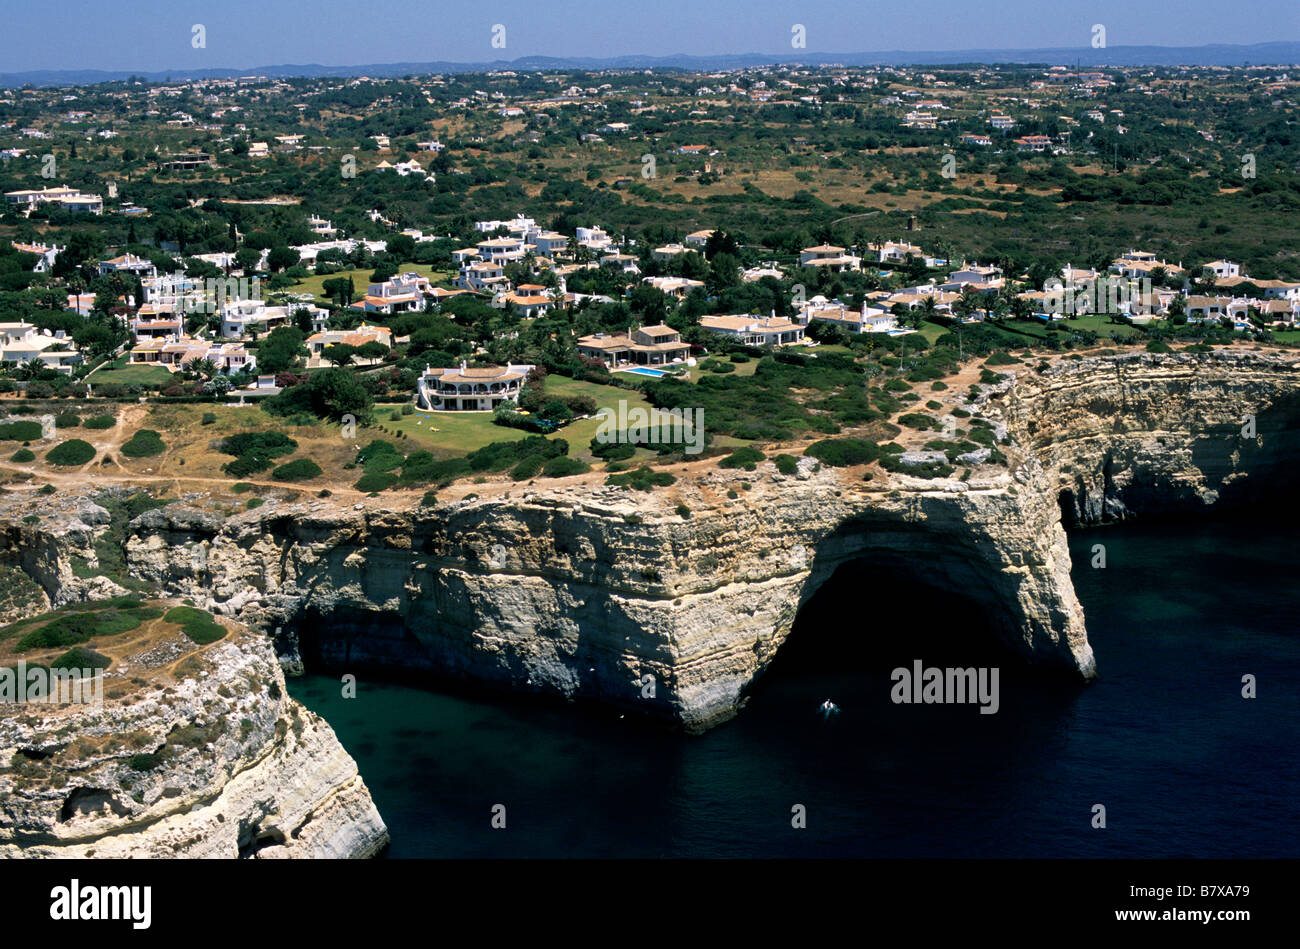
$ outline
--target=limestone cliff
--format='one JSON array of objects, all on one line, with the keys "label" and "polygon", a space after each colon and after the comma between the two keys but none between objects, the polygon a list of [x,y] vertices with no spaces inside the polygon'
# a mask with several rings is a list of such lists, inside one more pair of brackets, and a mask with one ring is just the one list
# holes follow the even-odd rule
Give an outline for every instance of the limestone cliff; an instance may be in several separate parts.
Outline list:
[{"label": "limestone cliff", "polygon": [[28,703],[0,707],[0,857],[369,857],[381,851],[388,835],[356,767],[327,724],[286,695],[281,670],[264,637],[235,628],[222,640],[197,651],[181,637],[162,637],[128,648],[130,656],[109,669],[102,706]]},{"label": "limestone cliff", "polygon": [[[1002,643],[1028,661],[1090,679],[1095,664],[1073,587],[1062,516],[1090,522],[1145,509],[1207,504],[1249,494],[1248,486],[1267,481],[1291,459],[1299,377],[1294,359],[1265,353],[1222,352],[1204,355],[1090,357],[1017,367],[1003,384],[985,387],[974,409],[996,427],[1011,467],[977,466],[968,479],[921,480],[904,475],[821,468],[805,458],[796,474],[782,475],[765,462],[739,492],[737,475],[698,464],[671,487],[644,494],[573,479],[546,487],[474,486],[484,493],[429,507],[387,496],[347,508],[327,501],[271,501],[253,511],[222,515],[198,498],[143,514],[131,522],[124,548],[133,577],[271,632],[284,660],[355,673],[389,669],[467,678],[516,690],[591,698],[702,730],[735,714],[750,683],[766,668],[788,634],[800,608],[839,566],[857,559],[880,567],[883,575],[912,572],[974,600]],[[54,601],[79,594],[70,532],[11,526],[3,541],[8,562],[24,564]],[[1246,415],[1255,418],[1254,439],[1241,436]],[[73,531],[101,529],[81,518]]]}]

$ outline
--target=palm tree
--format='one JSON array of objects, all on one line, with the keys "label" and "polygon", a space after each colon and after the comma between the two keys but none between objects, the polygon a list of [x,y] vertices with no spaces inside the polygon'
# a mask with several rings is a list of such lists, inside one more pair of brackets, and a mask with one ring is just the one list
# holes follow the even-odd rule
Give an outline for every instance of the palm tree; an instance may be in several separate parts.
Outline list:
[{"label": "palm tree", "polygon": [[210,358],[203,358],[192,363],[190,368],[192,372],[205,379],[209,379],[216,375],[219,371],[217,364]]},{"label": "palm tree", "polygon": [[925,297],[921,302],[919,309],[920,313],[915,317],[913,325],[919,329],[923,320],[932,319],[937,313],[937,304],[934,296],[931,294]]}]

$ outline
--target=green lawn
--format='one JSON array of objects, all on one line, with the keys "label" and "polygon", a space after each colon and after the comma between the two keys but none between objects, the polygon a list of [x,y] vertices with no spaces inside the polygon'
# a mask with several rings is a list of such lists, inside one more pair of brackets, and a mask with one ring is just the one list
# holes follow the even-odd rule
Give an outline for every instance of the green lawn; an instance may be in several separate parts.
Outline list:
[{"label": "green lawn", "polygon": [[[315,275],[296,282],[288,291],[294,293],[311,293],[321,304],[330,302],[323,294],[323,285],[326,280],[352,277],[358,299],[363,295],[369,283],[373,268],[356,270],[347,270],[325,275]],[[399,273],[414,271],[429,278],[435,284],[451,280],[451,272],[436,270],[429,265],[408,263],[399,267]]]},{"label": "green lawn", "polygon": [[1144,337],[1146,334],[1140,329],[1110,322],[1109,317],[1098,314],[1091,314],[1086,316],[1071,318],[1062,322],[1064,326],[1073,329],[1089,330],[1096,333],[1100,336],[1113,339],[1122,338]]},{"label": "green lawn", "polygon": [[[393,421],[390,414],[395,410],[401,412],[402,404],[376,404],[375,411],[376,423],[392,431],[401,431],[407,436],[401,444],[407,452],[423,448],[445,457],[468,453],[493,442],[519,440],[533,433],[494,424],[491,412],[416,412]],[[652,408],[641,393],[612,386],[555,375],[547,375],[546,391],[561,395],[588,395],[595,399],[598,408],[608,408],[617,414],[620,400],[626,401],[628,411],[640,407],[650,411],[651,424],[657,424],[659,413]],[[570,445],[570,455],[589,461],[593,460],[588,447],[603,423],[603,418],[593,417],[574,422],[557,431],[551,436],[565,439]],[[714,445],[733,447],[746,443],[738,439],[719,436]],[[638,458],[652,459],[655,452],[643,449],[638,451]],[[375,430],[362,437],[386,438],[384,433]]]},{"label": "green lawn", "polygon": [[89,374],[86,381],[92,384],[103,383],[157,385],[165,385],[173,379],[173,374],[163,367],[150,365],[128,365],[129,355],[124,354]]},{"label": "green lawn", "polygon": [[940,336],[953,330],[951,327],[945,326],[923,319],[918,331],[928,344],[933,345]]}]

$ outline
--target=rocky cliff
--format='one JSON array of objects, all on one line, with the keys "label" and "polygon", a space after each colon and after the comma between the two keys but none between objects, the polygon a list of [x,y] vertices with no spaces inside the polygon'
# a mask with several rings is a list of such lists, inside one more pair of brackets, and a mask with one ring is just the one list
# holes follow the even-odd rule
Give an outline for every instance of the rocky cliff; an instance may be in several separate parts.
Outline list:
[{"label": "rocky cliff", "polygon": [[102,704],[6,704],[0,710],[0,857],[365,857],[377,854],[387,842],[387,831],[353,762],[326,723],[286,695],[281,669],[264,636],[233,627],[221,641],[199,648],[163,624],[161,634],[128,640],[106,675]]},{"label": "rocky cliff", "polygon": [[[254,511],[226,514],[199,498],[148,512],[131,521],[124,548],[132,576],[272,633],[284,661],[355,673],[392,670],[467,678],[516,690],[589,698],[703,729],[736,714],[748,686],[767,666],[790,631],[799,609],[842,564],[868,562],[887,590],[890,576],[911,575],[968,597],[1003,644],[1029,662],[1085,679],[1094,676],[1094,660],[1073,588],[1063,520],[1092,522],[1150,509],[1182,509],[1249,497],[1282,477],[1294,450],[1300,376],[1293,357],[1247,351],[1200,355],[1125,355],[1017,366],[1002,384],[984,387],[973,409],[996,427],[1010,466],[980,465],[964,481],[824,468],[804,458],[796,474],[781,475],[769,461],[747,476],[698,463],[670,487],[643,494],[577,479],[544,489],[492,484],[433,508],[385,497],[347,508],[327,501],[270,501]],[[52,600],[80,595],[70,535],[96,528],[82,518],[70,534],[54,526],[9,528],[3,555],[36,578]]]}]

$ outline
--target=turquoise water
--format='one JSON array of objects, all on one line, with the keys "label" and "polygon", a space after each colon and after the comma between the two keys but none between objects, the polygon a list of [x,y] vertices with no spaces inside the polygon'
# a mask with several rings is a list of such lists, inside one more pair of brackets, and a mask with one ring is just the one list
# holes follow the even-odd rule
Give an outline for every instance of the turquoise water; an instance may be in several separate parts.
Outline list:
[{"label": "turquoise water", "polygon": [[[555,856],[906,856],[911,857],[1300,856],[1296,809],[1300,739],[1300,641],[1294,619],[1294,528],[1275,522],[1125,525],[1078,533],[1072,539],[1075,582],[1086,612],[1101,677],[1088,688],[1023,672],[981,649],[980,616],[970,603],[900,579],[875,586],[850,571],[831,580],[803,610],[791,639],[738,718],[700,737],[683,736],[598,708],[444,692],[362,680],[357,699],[341,699],[337,678],[314,675],[290,681],[290,692],[327,719],[355,758],[393,835],[390,857]],[[892,704],[890,670],[918,658],[935,665],[1001,662],[1001,709],[981,716],[974,706]],[[1258,676],[1258,699],[1240,697],[1243,674]],[[1106,545],[1106,569],[1090,568],[1095,543]],[[1106,805],[1107,828],[1091,828],[1092,807]],[[806,807],[806,829],[791,827],[792,806]],[[506,829],[489,825],[496,803],[506,807]],[[816,710],[829,697],[841,710],[828,720]]]}]

